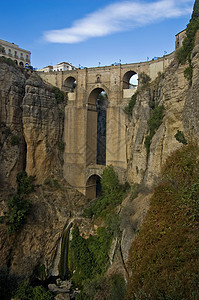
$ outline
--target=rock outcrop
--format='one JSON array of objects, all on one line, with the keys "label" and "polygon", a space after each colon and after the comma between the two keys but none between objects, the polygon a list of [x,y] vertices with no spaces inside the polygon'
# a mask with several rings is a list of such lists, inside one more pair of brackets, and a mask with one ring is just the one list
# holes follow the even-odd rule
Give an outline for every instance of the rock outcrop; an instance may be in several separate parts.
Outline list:
[{"label": "rock outcrop", "polygon": [[[127,146],[128,168],[128,180],[131,182],[135,182],[140,183],[144,180],[145,185],[151,188],[158,180],[161,168],[167,157],[175,150],[177,149],[182,145],[176,140],[175,135],[178,130],[183,131],[183,112],[186,98],[189,92],[189,84],[184,75],[184,70],[186,66],[179,66],[175,59],[166,72],[157,78],[156,82],[145,88],[139,92],[135,106],[130,120],[127,125]],[[145,144],[145,138],[149,133],[148,121],[150,117],[152,109],[150,108],[151,102],[153,100],[156,104],[164,106],[164,117],[162,123],[154,135],[151,141],[150,150],[149,154],[147,155]]]},{"label": "rock outcrop", "polygon": [[61,151],[59,150],[59,146],[62,142],[62,137],[64,126],[64,104],[58,104],[53,93],[51,88],[46,85],[37,74],[33,73],[27,81],[26,79],[25,94],[23,101],[23,114],[22,116],[24,135],[27,147],[26,168],[27,174],[36,175],[37,182],[42,183],[44,179],[50,176],[62,177],[62,168]]},{"label": "rock outcrop", "polygon": [[23,135],[22,112],[22,106],[23,98],[25,94],[25,90],[26,74],[21,70],[13,66],[8,66],[10,65],[1,62],[0,69],[0,171],[0,189],[2,189],[7,182],[9,186],[14,186],[16,181],[16,174],[23,169],[25,160],[25,143]]}]

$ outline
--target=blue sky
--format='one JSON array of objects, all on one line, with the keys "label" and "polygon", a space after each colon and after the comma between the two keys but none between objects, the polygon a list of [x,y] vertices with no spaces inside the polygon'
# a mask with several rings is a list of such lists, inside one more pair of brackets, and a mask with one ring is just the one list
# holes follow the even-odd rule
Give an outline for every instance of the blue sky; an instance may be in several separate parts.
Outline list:
[{"label": "blue sky", "polygon": [[169,53],[174,50],[175,42],[175,34],[184,29],[189,21],[194,3],[194,0],[147,0],[140,1],[132,0],[35,0],[6,1],[1,1],[1,10],[0,25],[1,31],[0,38],[19,45],[20,47],[31,51],[32,55],[31,61],[33,66],[37,68],[41,68],[48,65],[54,65],[59,62],[66,61],[76,66],[80,65],[86,67],[109,65],[116,62],[127,63],[145,61],[154,57],[163,56],[165,52]]}]

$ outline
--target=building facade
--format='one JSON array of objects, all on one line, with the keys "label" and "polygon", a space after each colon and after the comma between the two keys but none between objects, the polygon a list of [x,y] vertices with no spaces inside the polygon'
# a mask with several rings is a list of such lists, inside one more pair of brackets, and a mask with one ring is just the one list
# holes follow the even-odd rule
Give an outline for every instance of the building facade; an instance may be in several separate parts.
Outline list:
[{"label": "building facade", "polygon": [[23,49],[21,48],[19,48],[19,46],[13,43],[10,43],[6,41],[0,39],[0,46],[1,51],[0,52],[0,56],[3,56],[7,58],[10,58],[15,61],[16,64],[23,67],[30,66],[31,58],[31,52]]},{"label": "building facade", "polygon": [[63,63],[59,63],[54,66],[48,66],[41,69],[39,69],[36,71],[43,72],[48,72],[57,71],[55,72],[60,71],[69,71],[77,69],[72,65],[66,62],[61,62]]}]

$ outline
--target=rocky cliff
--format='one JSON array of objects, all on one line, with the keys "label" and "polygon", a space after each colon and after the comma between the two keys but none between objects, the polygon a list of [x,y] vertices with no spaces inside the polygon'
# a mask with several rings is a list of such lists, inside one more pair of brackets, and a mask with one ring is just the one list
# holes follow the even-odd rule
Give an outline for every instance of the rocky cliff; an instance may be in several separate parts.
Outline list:
[{"label": "rocky cliff", "polygon": [[[64,122],[64,107],[67,102],[57,103],[52,87],[45,84],[43,82],[37,74],[0,61],[0,63],[0,170],[0,215],[2,216],[7,209],[6,204],[9,197],[15,190],[17,173],[23,170],[27,171],[28,175],[36,175],[36,185],[34,193],[27,196],[31,200],[32,206],[28,216],[26,225],[18,232],[12,236],[8,236],[7,227],[4,223],[0,225],[0,244],[1,258],[0,267],[9,267],[16,275],[31,276],[37,266],[45,265],[47,274],[49,275],[54,274],[58,275],[58,264],[53,266],[57,251],[64,229],[70,220],[79,216],[83,209],[82,206],[85,202],[85,197],[70,187],[62,178],[62,162],[63,147],[62,138]],[[46,181],[46,185],[41,185]]]},{"label": "rocky cliff", "polygon": [[[5,223],[0,225],[0,244],[1,258],[0,267],[8,266],[14,274],[30,277],[36,269],[44,265],[47,276],[58,274],[58,263],[60,255],[60,248],[61,238],[67,225],[75,219],[82,227],[81,231],[88,237],[93,228],[89,221],[81,217],[86,203],[85,197],[70,187],[62,178],[62,152],[63,148],[62,137],[64,125],[64,107],[66,102],[58,103],[51,87],[45,84],[37,74],[25,71],[5,63],[0,63],[0,170],[0,200],[1,216],[6,208],[5,203],[16,185],[16,174],[22,170],[26,170],[29,175],[36,175],[36,191],[28,196],[33,204],[26,223],[19,232],[9,237]],[[193,76],[192,87],[184,77],[185,65],[179,65],[175,59],[165,73],[160,75],[154,82],[140,88],[132,114],[127,119],[127,157],[128,163],[127,178],[130,183],[142,183],[144,187],[151,188],[159,179],[161,167],[172,152],[182,146],[176,139],[175,135],[178,130],[183,131],[187,139],[194,139],[198,141],[199,126],[198,119],[198,105],[199,85],[198,81],[199,71],[199,52],[198,39],[196,39],[196,45],[192,54]],[[133,202],[127,198],[124,203],[128,217],[131,222],[123,227],[120,251],[121,257],[116,257],[109,272],[113,272],[118,269],[124,273],[124,265],[127,261],[129,249],[137,231],[149,206],[150,194],[146,197],[141,194]],[[145,144],[145,140],[150,131],[148,120],[151,116],[155,106],[164,106],[163,118],[160,126],[153,134],[148,153]],[[113,248],[112,259],[115,253]]]}]

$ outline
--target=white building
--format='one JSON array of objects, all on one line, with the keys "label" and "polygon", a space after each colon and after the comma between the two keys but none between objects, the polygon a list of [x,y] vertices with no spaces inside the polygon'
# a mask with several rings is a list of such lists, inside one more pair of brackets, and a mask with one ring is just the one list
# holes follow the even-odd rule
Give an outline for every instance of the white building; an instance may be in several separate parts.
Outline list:
[{"label": "white building", "polygon": [[7,58],[10,58],[15,61],[17,65],[19,65],[23,67],[28,66],[30,66],[30,62],[31,52],[23,49],[21,48],[19,48],[19,46],[13,43],[10,43],[6,41],[0,39],[0,56],[3,56]]},{"label": "white building", "polygon": [[43,72],[61,71],[75,70],[75,67],[70,64],[66,62],[61,62],[63,63],[59,63],[54,66],[48,66],[41,69],[36,70],[38,71]]},{"label": "white building", "polygon": [[41,69],[36,70],[38,71],[43,72],[49,72],[53,71],[53,66],[47,66]]}]

